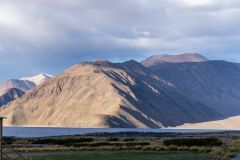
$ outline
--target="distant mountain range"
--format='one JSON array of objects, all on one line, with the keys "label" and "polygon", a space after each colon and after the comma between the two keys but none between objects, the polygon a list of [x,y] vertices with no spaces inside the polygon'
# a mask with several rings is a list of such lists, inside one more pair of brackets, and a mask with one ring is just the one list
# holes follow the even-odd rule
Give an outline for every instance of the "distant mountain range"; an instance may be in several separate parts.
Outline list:
[{"label": "distant mountain range", "polygon": [[34,88],[52,77],[52,76],[45,74],[41,74],[33,77],[27,77],[19,79],[13,79],[5,81],[1,83],[0,84],[0,106],[5,105],[10,102],[20,97],[26,93],[28,91]]},{"label": "distant mountain range", "polygon": [[[240,115],[240,64],[223,61],[212,61],[198,54],[183,54],[181,55],[164,55],[150,57],[140,63],[132,60],[122,63],[113,63],[106,61],[87,62],[75,65],[67,69],[54,78],[48,77],[46,82],[30,90],[19,98],[2,107],[1,114],[8,117],[5,121],[5,125],[33,125],[71,127],[150,127],[154,128],[159,127],[171,127],[184,125],[186,123],[198,123],[226,119],[229,117]],[[29,82],[32,78],[25,78],[21,80]],[[36,86],[39,78],[33,78],[38,80],[33,82]]]},{"label": "distant mountain range", "polygon": [[48,74],[43,73],[36,76],[30,77],[24,77],[19,80],[29,81],[32,82],[37,86],[41,84],[47,80],[51,79],[53,76]]},{"label": "distant mountain range", "polygon": [[10,88],[12,89],[8,89],[4,94],[0,96],[0,103],[1,107],[3,105],[5,105],[14,100],[20,97],[25,94],[25,92],[19,89],[15,88]]},{"label": "distant mountain range", "polygon": [[183,53],[185,54],[177,55],[158,55],[152,56],[146,59],[141,62],[144,66],[148,67],[155,66],[162,63],[174,63],[191,62],[205,62],[209,60],[205,57],[199,54],[195,53]]}]

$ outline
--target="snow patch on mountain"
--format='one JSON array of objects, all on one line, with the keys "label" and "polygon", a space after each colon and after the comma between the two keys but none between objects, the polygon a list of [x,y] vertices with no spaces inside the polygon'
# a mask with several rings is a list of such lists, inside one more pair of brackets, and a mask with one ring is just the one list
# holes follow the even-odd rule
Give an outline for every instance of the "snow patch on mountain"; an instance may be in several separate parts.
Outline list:
[{"label": "snow patch on mountain", "polygon": [[36,84],[36,86],[40,85],[42,83],[47,80],[52,78],[54,76],[44,73],[42,73],[36,76],[30,77],[24,77],[19,80],[25,80],[30,81]]}]

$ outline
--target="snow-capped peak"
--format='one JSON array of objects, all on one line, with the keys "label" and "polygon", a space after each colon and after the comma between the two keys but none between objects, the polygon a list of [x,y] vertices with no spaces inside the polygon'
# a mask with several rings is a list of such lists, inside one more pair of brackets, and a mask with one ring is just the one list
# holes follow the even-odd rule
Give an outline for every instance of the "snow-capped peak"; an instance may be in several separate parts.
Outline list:
[{"label": "snow-capped peak", "polygon": [[36,85],[37,86],[49,79],[50,79],[54,76],[44,73],[42,73],[36,76],[30,77],[24,77],[19,80],[27,80],[35,83]]}]

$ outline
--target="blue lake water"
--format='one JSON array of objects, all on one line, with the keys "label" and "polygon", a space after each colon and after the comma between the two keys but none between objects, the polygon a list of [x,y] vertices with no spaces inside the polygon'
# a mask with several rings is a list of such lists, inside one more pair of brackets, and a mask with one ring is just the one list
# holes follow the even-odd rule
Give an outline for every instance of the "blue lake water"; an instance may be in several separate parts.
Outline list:
[{"label": "blue lake water", "polygon": [[25,137],[41,137],[52,136],[71,135],[79,135],[88,133],[107,132],[155,132],[174,132],[185,133],[192,132],[190,133],[203,132],[207,132],[211,131],[213,132],[217,130],[206,130],[186,129],[153,129],[133,128],[62,128],[42,127],[4,127],[3,134],[5,136]]}]

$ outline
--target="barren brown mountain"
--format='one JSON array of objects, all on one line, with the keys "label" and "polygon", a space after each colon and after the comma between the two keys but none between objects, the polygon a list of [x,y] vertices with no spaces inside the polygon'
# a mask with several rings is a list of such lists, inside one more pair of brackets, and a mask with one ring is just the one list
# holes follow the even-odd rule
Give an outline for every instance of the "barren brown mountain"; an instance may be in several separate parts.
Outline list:
[{"label": "barren brown mountain", "polygon": [[191,122],[198,122],[219,119],[222,115],[211,109],[207,106],[189,98],[179,92],[174,85],[163,79],[149,69],[134,61],[130,61],[116,64],[105,61],[99,61],[74,65],[56,77],[42,84],[29,92],[22,97],[3,107],[1,114],[9,118],[5,120],[6,125],[32,125],[53,126],[76,127],[156,127],[175,126]]}]

